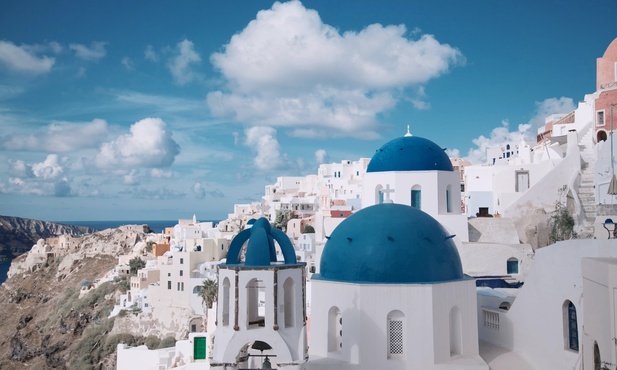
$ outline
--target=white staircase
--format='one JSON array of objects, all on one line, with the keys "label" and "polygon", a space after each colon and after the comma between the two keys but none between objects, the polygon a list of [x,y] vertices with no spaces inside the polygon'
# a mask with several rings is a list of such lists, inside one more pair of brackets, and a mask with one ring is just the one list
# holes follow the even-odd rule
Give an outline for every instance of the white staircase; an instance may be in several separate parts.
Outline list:
[{"label": "white staircase", "polygon": [[582,238],[589,238],[593,237],[595,229],[594,224],[597,215],[595,193],[595,170],[596,160],[593,145],[593,140],[594,130],[588,129],[579,141],[579,145],[581,156],[581,181],[578,190],[578,194],[583,212],[584,220],[579,237]]}]

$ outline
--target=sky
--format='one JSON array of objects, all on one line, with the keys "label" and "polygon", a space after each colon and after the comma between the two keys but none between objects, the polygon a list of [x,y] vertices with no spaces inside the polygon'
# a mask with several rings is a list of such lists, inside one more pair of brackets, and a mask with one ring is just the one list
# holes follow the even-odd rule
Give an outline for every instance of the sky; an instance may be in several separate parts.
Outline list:
[{"label": "sky", "polygon": [[410,124],[412,134],[431,139],[450,153],[482,164],[487,146],[533,136],[547,115],[572,111],[587,93],[595,92],[595,63],[617,34],[615,0],[571,1],[436,0],[432,1],[398,0],[238,1],[61,1],[0,1],[0,215],[55,221],[86,220],[172,220],[180,218],[224,219],[235,204],[261,200],[265,185],[274,183],[277,177],[316,174],[320,163],[368,158],[387,141],[403,135]]}]

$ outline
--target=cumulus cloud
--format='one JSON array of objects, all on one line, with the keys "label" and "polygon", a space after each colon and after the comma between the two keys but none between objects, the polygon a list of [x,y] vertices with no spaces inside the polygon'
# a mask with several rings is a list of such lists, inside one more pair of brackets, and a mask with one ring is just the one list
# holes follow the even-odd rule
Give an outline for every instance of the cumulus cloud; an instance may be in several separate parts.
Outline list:
[{"label": "cumulus cloud", "polygon": [[48,154],[44,161],[36,163],[28,164],[21,160],[9,160],[9,172],[10,176],[6,184],[0,184],[3,192],[19,194],[47,196],[70,196],[72,192],[70,184],[65,172],[65,168],[68,164],[68,158],[60,158],[55,154]]},{"label": "cumulus cloud", "polygon": [[213,114],[256,125],[288,126],[297,129],[291,133],[300,136],[318,136],[333,131],[343,136],[376,137],[377,114],[392,108],[399,101],[401,89],[422,84],[445,73],[456,63],[462,61],[462,54],[451,46],[439,43],[432,35],[421,35],[415,39],[408,38],[405,26],[385,26],[373,24],[358,32],[349,31],[342,33],[333,27],[323,23],[316,11],[306,9],[299,1],[275,3],[270,10],[260,11],[244,30],[232,37],[223,52],[212,54],[211,61],[227,81],[226,91],[215,91],[207,95],[207,102]]},{"label": "cumulus cloud", "polygon": [[122,135],[110,142],[104,143],[101,147],[99,152],[95,158],[95,164],[98,168],[111,170],[141,168],[152,168],[167,167],[171,165],[180,151],[180,146],[172,139],[172,133],[167,130],[165,122],[158,118],[147,118],[139,121],[132,125],[130,129],[130,133]]},{"label": "cumulus cloud", "polygon": [[564,97],[559,98],[549,98],[539,102],[535,102],[536,107],[535,114],[529,122],[532,128],[535,129],[542,127],[545,123],[545,118],[553,114],[566,114],[571,112],[576,109],[576,107],[572,98]]},{"label": "cumulus cloud", "polygon": [[26,134],[17,134],[4,136],[0,136],[0,148],[7,150],[38,151],[56,152],[68,152],[80,149],[95,148],[102,142],[109,131],[106,121],[100,119],[96,119],[91,122],[82,123],[64,122],[55,122],[47,126],[45,129]]},{"label": "cumulus cloud", "polygon": [[272,170],[281,167],[284,162],[280,152],[280,146],[276,136],[276,131],[274,128],[262,126],[256,126],[245,129],[245,145],[251,148],[251,149],[256,155],[253,161],[258,170]]},{"label": "cumulus cloud", "polygon": [[327,154],[326,150],[322,149],[317,149],[319,150],[315,151],[315,162],[318,164],[322,164],[327,163],[329,159]]},{"label": "cumulus cloud", "polygon": [[224,193],[218,189],[210,190],[209,192],[206,188],[206,185],[201,182],[198,182],[194,183],[191,189],[195,198],[202,199],[206,198],[206,196],[214,197],[216,198],[220,198],[225,197]]},{"label": "cumulus cloud", "polygon": [[168,67],[176,83],[180,85],[184,85],[200,78],[201,78],[201,75],[193,70],[193,65],[201,62],[201,58],[198,53],[194,50],[194,46],[192,42],[186,39],[177,44],[176,49],[176,55],[168,62]]},{"label": "cumulus cloud", "polygon": [[530,135],[529,131],[532,125],[528,124],[518,124],[516,131],[509,131],[509,121],[503,120],[501,126],[493,129],[488,138],[482,135],[472,141],[476,147],[469,150],[468,154],[464,159],[474,164],[482,164],[486,162],[486,150],[492,147],[511,142],[520,142],[523,140],[528,139]]},{"label": "cumulus cloud", "polygon": [[[504,120],[500,126],[493,129],[488,138],[482,135],[472,141],[476,147],[470,149],[465,159],[474,164],[481,164],[486,162],[486,150],[489,148],[512,142],[516,143],[525,140],[535,140],[535,133],[538,128],[544,125],[545,118],[553,114],[562,114],[569,113],[577,108],[571,98],[562,97],[560,98],[549,98],[535,103],[535,107],[534,115],[527,123],[518,125],[515,131],[509,131],[509,121]],[[451,152],[458,155],[458,149],[453,149],[457,152]]]},{"label": "cumulus cloud", "polygon": [[7,41],[0,41],[0,64],[2,64],[9,69],[17,72],[31,74],[41,74],[49,72],[54,64],[55,59],[51,57],[45,56],[40,57],[36,55],[35,48],[33,46],[25,45],[19,46]]},{"label": "cumulus cloud", "polygon": [[97,61],[105,57],[107,52],[105,47],[107,43],[105,42],[93,42],[90,47],[86,46],[82,44],[70,44],[69,49],[73,50],[78,58],[88,61]]},{"label": "cumulus cloud", "polygon": [[164,178],[168,179],[173,177],[173,172],[168,170],[164,170],[159,168],[152,168],[150,171],[150,177],[155,178]]}]

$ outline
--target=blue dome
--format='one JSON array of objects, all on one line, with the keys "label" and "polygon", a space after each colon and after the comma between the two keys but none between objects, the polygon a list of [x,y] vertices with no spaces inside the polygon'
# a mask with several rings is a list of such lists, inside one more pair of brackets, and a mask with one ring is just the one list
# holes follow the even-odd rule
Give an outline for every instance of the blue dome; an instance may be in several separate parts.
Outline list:
[{"label": "blue dome", "polygon": [[240,232],[232,241],[227,254],[226,265],[240,265],[240,253],[244,244],[248,241],[245,257],[244,266],[261,267],[268,266],[277,261],[274,241],[278,242],[284,258],[284,264],[297,264],[297,262],[294,248],[286,234],[276,228],[272,228],[268,220],[262,217],[253,222],[253,226]]},{"label": "blue dome", "polygon": [[362,209],[341,223],[333,232],[326,244],[321,259],[320,274],[314,278],[326,280],[361,283],[429,283],[451,281],[463,278],[462,266],[458,252],[450,234],[445,231],[441,224],[429,215],[413,207],[391,203],[384,203]]},{"label": "blue dome", "polygon": [[406,136],[391,140],[376,151],[368,165],[367,172],[404,171],[425,171],[429,170],[454,171],[449,158],[442,148],[430,140],[415,136]]}]

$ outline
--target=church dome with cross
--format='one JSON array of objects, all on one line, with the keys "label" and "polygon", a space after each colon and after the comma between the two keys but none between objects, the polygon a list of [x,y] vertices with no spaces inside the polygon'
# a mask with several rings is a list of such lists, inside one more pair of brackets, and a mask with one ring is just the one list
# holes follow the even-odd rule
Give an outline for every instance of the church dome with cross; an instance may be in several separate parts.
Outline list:
[{"label": "church dome with cross", "polygon": [[408,132],[405,136],[394,139],[388,142],[376,151],[368,165],[367,172],[406,171],[428,171],[432,170],[447,171],[454,171],[448,156],[441,147],[429,140],[421,137],[413,136]]},{"label": "church dome with cross", "polygon": [[433,218],[427,214],[412,207],[393,203],[385,203],[362,209],[341,223],[333,232],[326,244],[322,255],[319,279],[347,282],[372,283],[431,283],[458,280],[464,277],[458,252],[450,234]]}]

